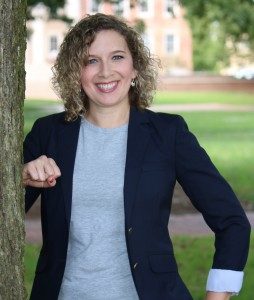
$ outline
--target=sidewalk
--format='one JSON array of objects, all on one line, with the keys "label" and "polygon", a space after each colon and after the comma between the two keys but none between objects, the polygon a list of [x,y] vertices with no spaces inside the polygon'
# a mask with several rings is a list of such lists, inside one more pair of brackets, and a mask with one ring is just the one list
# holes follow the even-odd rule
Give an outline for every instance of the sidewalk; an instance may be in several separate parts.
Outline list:
[{"label": "sidewalk", "polygon": [[[169,231],[171,235],[187,235],[196,236],[209,235],[213,234],[203,219],[201,214],[195,214],[171,215],[169,225]],[[40,220],[36,219],[29,219],[25,221],[26,233],[26,242],[29,243],[41,244],[41,227]],[[251,224],[252,230],[254,230],[254,212],[248,212],[247,215]]]},{"label": "sidewalk", "polygon": [[187,111],[218,111],[239,112],[253,112],[254,110],[254,105],[241,105],[231,104],[209,103],[188,103],[186,104],[165,104],[151,105],[150,109],[156,112],[161,112],[180,111],[180,112]]},{"label": "sidewalk", "polygon": [[[148,108],[156,112],[166,112],[177,111],[181,112],[186,111],[218,111],[239,112],[253,112],[254,110],[254,105],[240,104],[231,104],[211,103],[187,103],[183,104],[153,104]],[[48,114],[64,111],[62,104],[55,104],[53,105],[48,106],[50,107],[44,109],[44,112],[48,110]]]}]

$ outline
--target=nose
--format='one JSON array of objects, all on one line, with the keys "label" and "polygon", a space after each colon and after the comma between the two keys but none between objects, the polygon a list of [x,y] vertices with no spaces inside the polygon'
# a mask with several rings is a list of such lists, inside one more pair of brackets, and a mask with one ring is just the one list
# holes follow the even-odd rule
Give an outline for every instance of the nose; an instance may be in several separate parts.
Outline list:
[{"label": "nose", "polygon": [[102,61],[101,63],[100,72],[100,76],[106,78],[110,76],[112,72],[111,66],[109,62],[107,61]]}]

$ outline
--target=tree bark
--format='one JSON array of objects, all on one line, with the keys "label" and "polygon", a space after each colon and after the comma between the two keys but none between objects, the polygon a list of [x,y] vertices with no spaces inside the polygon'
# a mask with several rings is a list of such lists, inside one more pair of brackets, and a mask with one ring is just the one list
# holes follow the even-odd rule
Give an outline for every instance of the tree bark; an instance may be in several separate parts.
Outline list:
[{"label": "tree bark", "polygon": [[26,31],[25,27],[26,15],[26,0],[0,0],[0,300],[6,300],[13,299],[18,300],[25,299],[24,278],[24,265],[23,261],[24,253],[24,238],[25,234],[24,225],[24,196],[21,177],[22,157],[23,125],[23,106],[25,94],[25,75],[24,64],[26,41]]}]

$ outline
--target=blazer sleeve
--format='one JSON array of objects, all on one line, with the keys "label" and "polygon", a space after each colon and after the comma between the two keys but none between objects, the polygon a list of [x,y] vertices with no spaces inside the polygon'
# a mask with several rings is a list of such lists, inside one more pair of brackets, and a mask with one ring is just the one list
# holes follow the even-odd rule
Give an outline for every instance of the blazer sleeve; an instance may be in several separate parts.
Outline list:
[{"label": "blazer sleeve", "polygon": [[189,130],[183,118],[179,116],[177,128],[175,149],[176,157],[176,175],[179,182],[195,207],[201,212],[206,222],[215,234],[215,251],[212,268],[229,270],[242,271],[246,263],[248,254],[250,234],[250,224],[236,196],[227,182],[220,174],[205,151],[199,144],[196,138]]},{"label": "blazer sleeve", "polygon": [[[41,145],[40,140],[40,123],[38,119],[34,124],[31,130],[27,135],[24,141],[23,146],[24,163],[27,163],[37,158],[42,155]],[[25,189],[25,211],[27,212],[31,207],[40,194],[41,193],[41,189],[27,186]]]}]

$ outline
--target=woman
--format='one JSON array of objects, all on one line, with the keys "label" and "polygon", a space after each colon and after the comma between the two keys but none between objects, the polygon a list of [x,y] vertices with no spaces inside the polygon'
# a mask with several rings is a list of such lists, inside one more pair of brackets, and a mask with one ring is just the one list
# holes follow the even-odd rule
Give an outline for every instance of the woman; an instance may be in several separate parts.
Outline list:
[{"label": "woman", "polygon": [[137,33],[120,20],[112,16],[98,14],[84,18],[69,31],[61,47],[54,69],[54,83],[65,105],[65,112],[42,118],[36,121],[31,132],[27,135],[24,145],[25,162],[23,176],[26,187],[26,211],[41,193],[41,207],[43,242],[30,299],[44,299],[133,300],[137,299],[152,300],[188,300],[192,297],[179,276],[167,227],[174,184],[178,180],[196,208],[202,213],[207,223],[215,233],[216,249],[212,268],[207,281],[207,300],[229,299],[231,293],[238,293],[240,289],[249,246],[250,225],[239,203],[231,189],[215,168],[207,155],[190,132],[181,116],[153,112],[146,109],[151,101],[156,79],[156,62],[150,55]]}]

